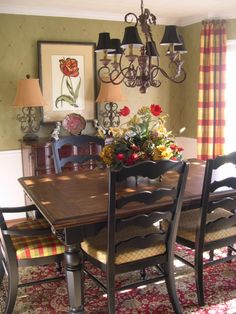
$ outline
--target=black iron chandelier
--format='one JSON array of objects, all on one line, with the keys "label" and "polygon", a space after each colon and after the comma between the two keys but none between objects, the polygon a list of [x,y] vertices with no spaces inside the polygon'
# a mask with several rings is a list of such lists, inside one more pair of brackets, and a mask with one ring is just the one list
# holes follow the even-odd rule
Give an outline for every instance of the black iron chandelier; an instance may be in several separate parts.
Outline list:
[{"label": "black iron chandelier", "polygon": [[[132,12],[125,15],[125,22],[130,23],[135,23],[135,25],[126,27],[122,44],[119,39],[110,39],[110,34],[106,32],[100,33],[97,46],[95,52],[103,52],[103,56],[100,60],[102,65],[98,70],[98,76],[101,81],[105,83],[112,83],[116,85],[123,82],[128,87],[139,87],[140,93],[146,93],[147,88],[151,86],[158,87],[162,84],[159,78],[159,73],[171,81],[177,83],[182,83],[186,77],[186,72],[183,68],[182,54],[187,52],[185,48],[182,36],[178,35],[176,29],[176,25],[170,25],[165,27],[164,35],[159,45],[167,45],[166,55],[170,61],[167,72],[160,66],[159,55],[155,42],[153,38],[150,25],[156,25],[156,17],[149,10],[143,7],[143,0],[141,0],[141,15],[138,16]],[[145,39],[145,43],[142,42],[137,29],[139,24]],[[134,54],[137,48],[140,50],[138,54]]]}]

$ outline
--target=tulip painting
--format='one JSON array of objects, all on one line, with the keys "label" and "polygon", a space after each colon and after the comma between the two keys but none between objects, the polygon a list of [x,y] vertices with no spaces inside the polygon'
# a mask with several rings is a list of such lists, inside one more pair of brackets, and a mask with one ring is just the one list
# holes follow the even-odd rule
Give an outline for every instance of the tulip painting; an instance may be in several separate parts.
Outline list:
[{"label": "tulip painting", "polygon": [[[81,78],[79,69],[78,65],[78,61],[74,58],[67,57],[59,60],[59,65],[61,73],[62,73],[61,86],[60,91],[61,89],[61,95],[56,98],[55,103],[56,108],[63,107],[63,102],[65,102],[73,107],[78,108],[77,100],[79,96],[80,89],[81,83]],[[76,80],[74,79],[77,78]]]},{"label": "tulip painting", "polygon": [[40,81],[43,95],[48,105],[44,107],[42,111],[43,119],[44,123],[63,121],[66,115],[73,113],[79,114],[87,120],[92,120],[95,116],[95,111],[96,107],[94,106],[95,92],[95,52],[94,54],[95,43],[64,42],[51,41],[53,42],[43,41],[38,44],[39,50],[39,67]]}]

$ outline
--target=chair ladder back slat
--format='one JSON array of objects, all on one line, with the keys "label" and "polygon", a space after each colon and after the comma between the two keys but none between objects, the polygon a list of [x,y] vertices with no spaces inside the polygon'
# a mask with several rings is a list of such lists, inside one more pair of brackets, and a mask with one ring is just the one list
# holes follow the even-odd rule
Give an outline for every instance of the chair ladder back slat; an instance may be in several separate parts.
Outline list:
[{"label": "chair ladder back slat", "polygon": [[168,171],[174,171],[179,172],[181,169],[181,165],[177,163],[169,164],[170,160],[161,160],[162,162],[162,167],[159,168],[155,166],[156,162],[153,161],[149,161],[149,162],[145,168],[142,167],[143,163],[138,163],[133,166],[134,167],[125,166],[118,172],[117,181],[122,181],[127,178],[133,176],[138,176],[147,177],[150,179],[154,179],[158,178]]},{"label": "chair ladder back slat", "polygon": [[235,165],[236,165],[236,152],[233,152],[227,155],[219,156],[215,158],[213,166],[213,169],[217,169],[218,168],[224,164],[227,163],[231,163]]},{"label": "chair ladder back slat", "polygon": [[147,234],[144,236],[139,236],[133,237],[123,241],[118,242],[115,246],[115,252],[117,253],[121,250],[123,250],[127,248],[131,248],[142,249],[146,248],[148,246],[154,245],[158,243],[160,243],[164,244],[165,242],[166,237],[166,233],[162,232],[164,233],[155,233]]},{"label": "chair ladder back slat", "polygon": [[234,214],[230,215],[232,216],[219,218],[217,220],[207,223],[206,228],[206,232],[211,232],[221,230],[224,228],[227,228],[235,226],[236,229],[236,215],[232,215]]},{"label": "chair ladder back slat", "polygon": [[117,232],[120,231],[130,225],[134,224],[138,226],[147,227],[148,227],[151,225],[156,224],[161,221],[165,219],[165,220],[170,221],[172,217],[172,213],[169,211],[162,212],[158,212],[154,211],[156,212],[152,212],[149,214],[142,214],[127,218],[124,218],[117,220],[116,225],[116,230]]},{"label": "chair ladder back slat", "polygon": [[175,188],[169,189],[165,188],[161,188],[153,191],[146,191],[135,193],[131,195],[127,196],[124,196],[116,200],[116,206],[117,208],[121,208],[127,204],[131,202],[141,202],[147,204],[151,204],[155,202],[160,200],[165,197],[169,197],[173,199],[175,198],[177,192]]},{"label": "chair ladder back slat", "polygon": [[226,197],[217,201],[210,201],[208,205],[208,213],[212,212],[213,211],[217,208],[223,208],[227,210],[234,211],[236,208],[236,197]]},{"label": "chair ladder back slat", "polygon": [[218,181],[214,181],[210,186],[210,191],[211,193],[218,189],[222,187],[227,187],[233,189],[235,189],[236,191],[236,177],[231,177]]}]

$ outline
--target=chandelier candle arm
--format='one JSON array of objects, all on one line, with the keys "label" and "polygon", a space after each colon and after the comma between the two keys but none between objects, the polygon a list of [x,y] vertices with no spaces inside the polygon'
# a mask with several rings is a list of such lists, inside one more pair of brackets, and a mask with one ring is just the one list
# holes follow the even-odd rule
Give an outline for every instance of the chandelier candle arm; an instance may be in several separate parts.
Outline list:
[{"label": "chandelier candle arm", "polygon": [[[111,83],[115,85],[123,83],[128,87],[139,87],[140,93],[146,93],[148,87],[159,87],[161,84],[159,73],[169,80],[175,83],[182,83],[186,78],[186,72],[183,68],[184,62],[181,55],[188,52],[184,45],[183,37],[177,34],[176,25],[169,25],[165,27],[165,31],[162,39],[159,45],[167,46],[166,56],[170,61],[167,71],[161,67],[159,62],[160,56],[158,52],[157,47],[152,34],[151,25],[156,25],[156,16],[151,13],[149,9],[143,7],[143,0],[141,0],[141,13],[139,16],[131,12],[126,14],[124,19],[126,23],[133,23],[125,28],[124,37],[121,44],[119,39],[110,39],[110,34],[106,32],[99,34],[99,40],[95,52],[103,52],[103,56],[100,60],[102,65],[98,70],[98,76],[100,80],[105,83]],[[138,26],[140,27],[145,41],[143,42],[138,32]]]}]

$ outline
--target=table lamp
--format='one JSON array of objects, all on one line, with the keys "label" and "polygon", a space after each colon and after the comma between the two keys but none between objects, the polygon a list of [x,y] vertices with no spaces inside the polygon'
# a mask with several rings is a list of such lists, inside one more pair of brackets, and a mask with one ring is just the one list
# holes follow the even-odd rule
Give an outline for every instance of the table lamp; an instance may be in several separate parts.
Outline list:
[{"label": "table lamp", "polygon": [[41,119],[41,112],[39,108],[45,106],[46,102],[43,97],[41,91],[39,84],[39,79],[34,79],[30,78],[30,75],[26,75],[26,79],[21,79],[18,83],[17,90],[14,102],[13,101],[13,106],[22,108],[22,114],[17,114],[17,119],[21,124],[21,129],[24,134],[23,140],[35,140],[39,137],[35,134],[39,131]]},{"label": "table lamp", "polygon": [[104,108],[104,112],[101,112],[102,118],[103,116],[102,124],[105,129],[109,129],[111,127],[118,127],[120,123],[120,117],[119,115],[117,102],[125,101],[120,85],[115,85],[111,83],[107,83],[101,82],[99,94],[96,100],[97,103],[105,103]]}]

